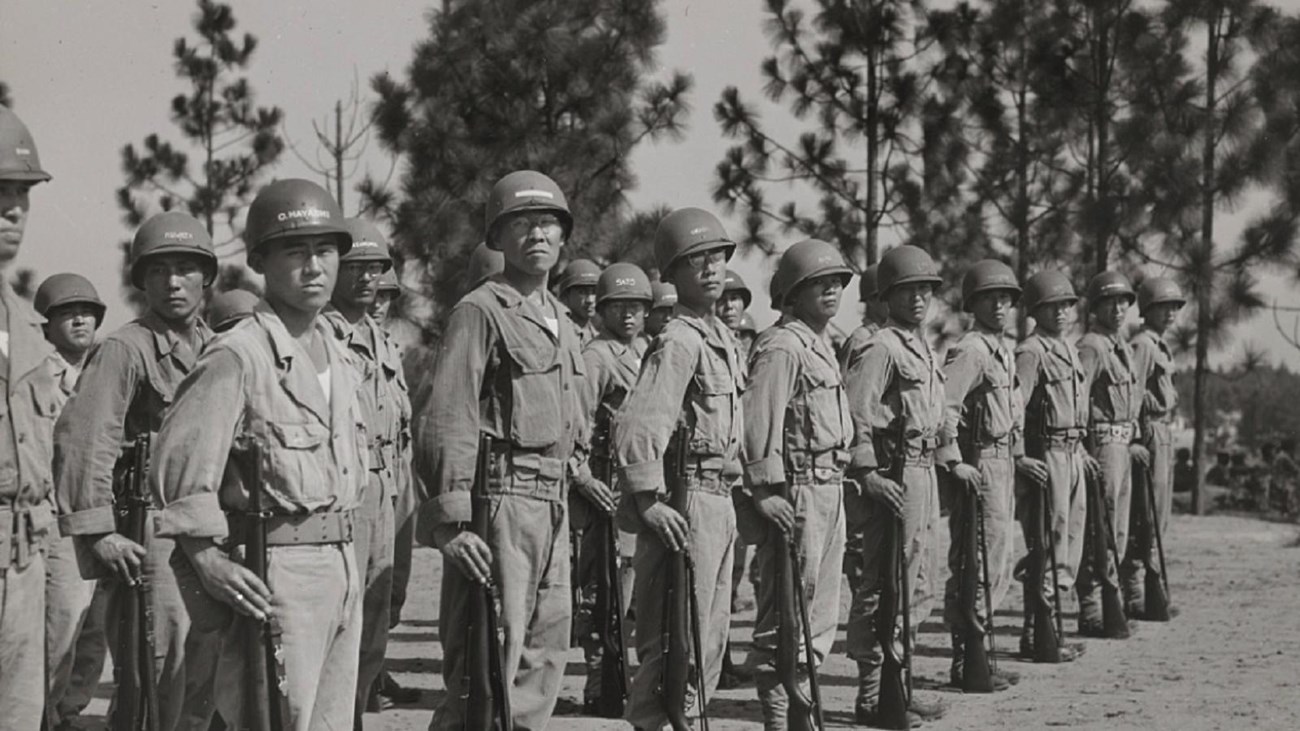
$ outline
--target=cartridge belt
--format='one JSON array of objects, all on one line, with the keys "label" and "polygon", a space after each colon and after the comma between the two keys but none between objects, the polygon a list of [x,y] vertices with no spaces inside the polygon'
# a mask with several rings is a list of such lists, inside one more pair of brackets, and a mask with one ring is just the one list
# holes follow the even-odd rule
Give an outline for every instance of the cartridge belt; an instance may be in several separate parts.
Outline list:
[{"label": "cartridge belt", "polygon": [[[354,510],[287,515],[272,514],[265,516],[266,542],[268,546],[307,545],[323,545],[348,543],[353,540],[354,524]],[[231,542],[236,545],[246,543],[248,531],[252,529],[252,518],[244,514],[231,514],[229,518],[231,530]]]},{"label": "cartridge belt", "polygon": [[1093,424],[1090,431],[1090,435],[1093,441],[1097,446],[1116,443],[1127,444],[1133,440],[1134,432],[1134,425],[1130,422],[1103,422]]}]

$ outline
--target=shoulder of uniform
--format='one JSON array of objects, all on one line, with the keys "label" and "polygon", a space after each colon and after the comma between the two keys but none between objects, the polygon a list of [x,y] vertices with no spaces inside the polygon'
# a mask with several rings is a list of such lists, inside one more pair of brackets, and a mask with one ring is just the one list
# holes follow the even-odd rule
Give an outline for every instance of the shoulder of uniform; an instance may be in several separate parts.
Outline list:
[{"label": "shoulder of uniform", "polygon": [[1095,333],[1087,333],[1077,341],[1076,348],[1081,351],[1085,350],[1100,351],[1106,349],[1106,339],[1102,335]]},{"label": "shoulder of uniform", "polygon": [[135,319],[121,326],[104,337],[103,343],[115,342],[128,346],[152,345],[155,334],[151,328],[139,319]]},{"label": "shoulder of uniform", "polygon": [[805,347],[803,342],[799,335],[789,328],[778,324],[763,331],[754,342],[752,346],[752,353],[755,357],[761,353],[771,351],[781,351],[793,353],[797,353]]},{"label": "shoulder of uniform", "polygon": [[679,318],[674,318],[667,323],[657,338],[658,348],[676,347],[683,348],[691,352],[697,352],[702,349],[704,342],[704,335],[698,329],[684,322]]},{"label": "shoulder of uniform", "polygon": [[1014,351],[1017,356],[1024,354],[1029,354],[1039,356],[1045,353],[1046,349],[1040,336],[1036,335],[1031,335],[1016,345]]}]

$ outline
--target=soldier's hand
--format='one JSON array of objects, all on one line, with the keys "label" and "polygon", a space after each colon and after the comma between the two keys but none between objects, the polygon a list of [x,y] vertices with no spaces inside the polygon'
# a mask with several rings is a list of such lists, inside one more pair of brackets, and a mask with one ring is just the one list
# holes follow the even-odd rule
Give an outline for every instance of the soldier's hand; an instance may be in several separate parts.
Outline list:
[{"label": "soldier's hand", "polygon": [[783,497],[769,489],[756,487],[752,499],[755,508],[764,518],[775,523],[785,535],[793,534],[795,523],[795,511],[793,505]]},{"label": "soldier's hand", "polygon": [[962,462],[958,462],[952,467],[950,471],[953,477],[964,485],[969,489],[976,490],[983,485],[983,477],[979,469],[969,464]]},{"label": "soldier's hand", "polygon": [[666,546],[675,553],[687,549],[689,545],[689,524],[684,516],[669,506],[655,499],[651,504],[642,508],[641,517],[645,524],[649,526]]},{"label": "soldier's hand", "polygon": [[1099,462],[1092,455],[1086,454],[1083,457],[1084,470],[1087,479],[1099,484],[1102,478],[1102,470]]},{"label": "soldier's hand", "polygon": [[1041,460],[1029,457],[1021,457],[1016,460],[1016,469],[1019,474],[1040,488],[1046,488],[1050,480],[1050,475],[1045,463]]},{"label": "soldier's hand", "polygon": [[141,545],[118,533],[110,533],[97,540],[93,545],[92,550],[97,559],[114,571],[125,582],[133,586],[140,573],[143,561],[146,555],[146,549]]},{"label": "soldier's hand", "polygon": [[1129,452],[1131,460],[1139,464],[1144,469],[1150,467],[1151,457],[1150,451],[1144,446],[1140,444],[1134,443],[1129,445]]},{"label": "soldier's hand", "polygon": [[272,615],[272,594],[266,584],[251,571],[233,560],[215,545],[210,545],[199,550],[187,552],[206,591],[212,596],[228,604],[241,614],[264,622]]},{"label": "soldier's hand", "polygon": [[491,583],[492,569],[492,552],[487,543],[473,531],[457,529],[454,525],[442,525],[436,531],[449,529],[455,533],[449,536],[436,535],[435,540],[443,553],[471,580],[484,585]]},{"label": "soldier's hand", "polygon": [[857,480],[861,487],[864,495],[887,506],[898,516],[902,516],[904,507],[904,490],[899,484],[876,471],[871,471],[860,476]]},{"label": "soldier's hand", "polygon": [[613,490],[602,481],[595,479],[576,484],[578,491],[593,505],[607,514],[613,514],[617,507]]}]

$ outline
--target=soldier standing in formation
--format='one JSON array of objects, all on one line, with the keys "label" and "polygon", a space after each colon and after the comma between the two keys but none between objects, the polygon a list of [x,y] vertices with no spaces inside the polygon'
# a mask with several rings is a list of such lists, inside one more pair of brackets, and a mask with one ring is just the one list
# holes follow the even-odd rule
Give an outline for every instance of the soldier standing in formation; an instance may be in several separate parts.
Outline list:
[{"label": "soldier standing in formation", "polygon": [[596,287],[602,270],[595,262],[588,259],[577,259],[568,263],[560,276],[556,292],[560,300],[567,307],[569,316],[578,329],[583,347],[599,334],[598,324]]},{"label": "soldier standing in formation", "polygon": [[[1094,276],[1088,286],[1088,305],[1092,320],[1089,332],[1080,339],[1078,347],[1089,395],[1086,446],[1099,465],[1098,480],[1118,555],[1114,555],[1109,545],[1086,541],[1078,579],[1079,632],[1086,637],[1105,637],[1101,595],[1103,582],[1119,588],[1121,580],[1117,572],[1127,545],[1132,486],[1132,468],[1135,463],[1145,470],[1150,464],[1150,454],[1142,444],[1136,428],[1143,394],[1135,372],[1133,352],[1121,331],[1128,308],[1134,303],[1135,294],[1130,283],[1121,273],[1107,271]],[[1106,574],[1099,576],[1090,557],[1097,552],[1108,553]],[[1117,637],[1127,637],[1129,631],[1125,628]]]},{"label": "soldier standing in formation", "polygon": [[672,317],[677,301],[677,295],[675,287],[669,282],[652,282],[652,300],[651,309],[646,319],[646,334],[652,338],[658,336]]},{"label": "soldier standing in formation", "polygon": [[[665,649],[662,640],[669,553],[687,550],[694,562],[695,586],[703,657],[695,660],[704,678],[696,678],[695,698],[712,693],[720,675],[730,622],[730,581],[733,559],[732,540],[736,527],[731,491],[740,470],[742,373],[731,332],[713,314],[723,290],[726,262],[736,246],[714,215],[695,207],[675,210],[659,223],[654,241],[657,265],[679,294],[673,317],[647,353],[640,375],[615,421],[614,449],[623,500],[630,501],[628,527],[636,527],[638,538],[634,564],[637,598],[636,637],[639,665],[631,688],[626,717],[638,729],[659,729],[667,718],[662,697],[655,691],[663,671]],[[685,450],[686,475],[665,475],[672,447]],[[688,490],[685,515],[667,505],[666,496],[679,490]],[[686,445],[669,444],[679,423],[691,430]]]},{"label": "soldier standing in formation", "polygon": [[[787,729],[789,700],[775,661],[781,626],[782,581],[778,575],[778,554],[795,547],[791,560],[798,562],[804,583],[793,587],[803,595],[817,665],[828,656],[837,630],[845,534],[843,478],[853,434],[850,406],[827,329],[839,307],[842,291],[852,275],[835,246],[812,238],[792,245],[780,258],[776,275],[782,287],[776,294],[786,314],[756,341],[744,400],[744,470],[755,509],[768,523],[754,555],[759,572],[757,614],[749,666],[757,668],[756,683],[766,729]],[[797,682],[806,686],[812,668],[802,667]],[[803,659],[803,632],[796,632],[799,659]]]},{"label": "soldier standing in formation", "polygon": [[[465,669],[470,583],[495,582],[501,593],[501,621],[505,639],[504,678],[516,727],[538,729],[545,727],[557,701],[570,637],[570,540],[566,502],[570,459],[585,440],[586,423],[577,394],[585,374],[578,333],[562,304],[547,291],[547,278],[574,226],[563,193],[551,179],[534,171],[518,171],[496,182],[487,205],[486,242],[504,253],[505,270],[463,298],[453,310],[437,354],[416,457],[417,471],[431,495],[419,520],[432,526],[433,539],[444,555],[440,626],[447,694],[432,723],[434,729],[459,728],[463,723],[462,677]],[[488,488],[493,507],[489,537],[478,536],[469,528],[480,431],[494,439]]]},{"label": "soldier standing in formation", "polygon": [[[860,723],[877,724],[883,654],[875,630],[875,621],[902,623],[902,617],[877,618],[886,521],[901,521],[902,551],[909,598],[911,632],[915,633],[928,613],[935,593],[939,510],[934,458],[943,423],[944,395],[940,366],[923,333],[935,290],[943,283],[929,254],[914,246],[900,246],[883,255],[877,270],[878,296],[888,301],[889,323],[862,344],[861,350],[847,350],[845,374],[855,429],[849,470],[861,492],[845,491],[849,520],[861,526],[861,559],[848,622],[848,655],[858,663],[858,689],[854,713]],[[918,721],[940,717],[944,710],[939,703],[927,703],[913,696],[908,713]]]}]

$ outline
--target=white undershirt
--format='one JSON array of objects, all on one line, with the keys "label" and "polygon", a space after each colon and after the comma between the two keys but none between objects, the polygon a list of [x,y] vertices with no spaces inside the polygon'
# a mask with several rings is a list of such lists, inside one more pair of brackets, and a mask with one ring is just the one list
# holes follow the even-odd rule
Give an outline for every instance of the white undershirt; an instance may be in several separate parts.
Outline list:
[{"label": "white undershirt", "polygon": [[0,331],[0,350],[6,358],[9,357],[9,348],[10,334],[6,331]]},{"label": "white undershirt", "polygon": [[558,337],[558,318],[544,317],[545,321],[549,330],[554,336]]},{"label": "white undershirt", "polygon": [[332,395],[331,382],[331,370],[328,366],[323,372],[317,372],[318,381],[324,394],[327,405],[331,404]]}]

